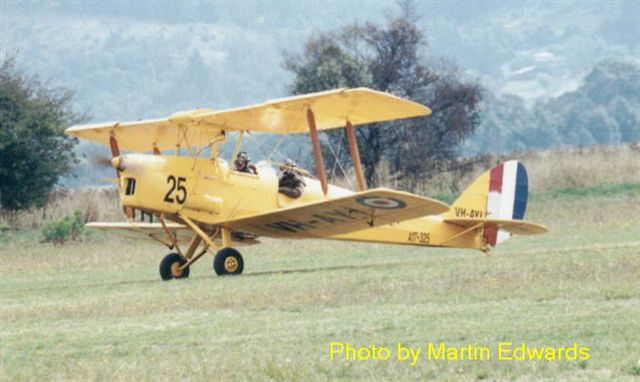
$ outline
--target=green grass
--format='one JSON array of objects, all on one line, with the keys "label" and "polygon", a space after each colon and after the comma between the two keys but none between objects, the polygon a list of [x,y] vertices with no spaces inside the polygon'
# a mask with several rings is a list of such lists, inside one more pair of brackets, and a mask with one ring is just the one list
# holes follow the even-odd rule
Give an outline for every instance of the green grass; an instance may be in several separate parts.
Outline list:
[{"label": "green grass", "polygon": [[[513,238],[488,257],[479,252],[319,241],[264,241],[263,245],[241,249],[245,258],[245,274],[239,277],[214,277],[209,257],[194,265],[189,279],[161,283],[156,269],[166,250],[152,243],[120,240],[117,236],[93,235],[83,242],[57,246],[39,243],[35,234],[9,235],[0,250],[4,272],[0,286],[0,380],[327,380],[565,380],[639,380],[640,357],[640,204],[634,188],[628,192],[590,192],[575,196],[533,197],[527,218],[550,226],[549,235]],[[463,345],[476,343],[494,348],[497,341],[525,342],[533,346],[561,346],[577,344],[589,347],[591,358],[585,361],[419,361],[414,368],[400,361],[329,361],[329,343],[334,341],[393,347],[398,343],[424,347],[428,341]]]}]

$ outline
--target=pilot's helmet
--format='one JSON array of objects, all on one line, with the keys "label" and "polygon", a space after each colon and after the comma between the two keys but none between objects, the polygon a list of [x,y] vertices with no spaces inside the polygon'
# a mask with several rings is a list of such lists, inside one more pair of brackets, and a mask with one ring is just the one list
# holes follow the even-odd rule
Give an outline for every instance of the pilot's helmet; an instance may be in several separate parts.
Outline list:
[{"label": "pilot's helmet", "polygon": [[238,165],[244,165],[250,162],[250,159],[247,153],[245,152],[239,152],[236,158],[235,163]]},{"label": "pilot's helmet", "polygon": [[284,162],[280,164],[280,169],[284,171],[284,170],[289,169],[295,169],[297,166],[296,162],[294,160],[287,158]]}]

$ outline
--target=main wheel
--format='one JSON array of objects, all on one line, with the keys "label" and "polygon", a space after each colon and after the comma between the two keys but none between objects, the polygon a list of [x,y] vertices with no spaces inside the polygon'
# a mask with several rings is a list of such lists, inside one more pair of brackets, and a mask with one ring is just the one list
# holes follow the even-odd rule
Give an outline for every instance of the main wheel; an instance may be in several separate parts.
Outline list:
[{"label": "main wheel", "polygon": [[160,264],[159,270],[161,278],[166,281],[167,280],[182,278],[187,278],[189,275],[189,267],[181,270],[178,268],[183,265],[187,262],[180,254],[176,253],[171,253],[164,257]]},{"label": "main wheel", "polygon": [[232,248],[228,247],[229,248],[224,248],[219,251],[214,258],[213,265],[214,270],[217,275],[234,275],[241,274],[243,270],[244,266],[243,258],[240,253],[236,250]]}]

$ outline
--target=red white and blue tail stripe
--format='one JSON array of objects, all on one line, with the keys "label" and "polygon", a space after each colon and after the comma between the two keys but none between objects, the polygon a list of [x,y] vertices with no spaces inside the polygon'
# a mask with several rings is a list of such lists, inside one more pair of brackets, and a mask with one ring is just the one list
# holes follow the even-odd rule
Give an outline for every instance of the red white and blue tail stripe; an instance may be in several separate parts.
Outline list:
[{"label": "red white and blue tail stripe", "polygon": [[[490,170],[490,176],[486,210],[487,212],[487,218],[502,219],[511,219],[522,220],[525,214],[528,196],[528,179],[526,169],[520,162],[513,160],[499,165]],[[510,233],[496,228],[489,227],[485,227],[484,236],[488,243],[494,246],[507,240],[511,235]]]}]

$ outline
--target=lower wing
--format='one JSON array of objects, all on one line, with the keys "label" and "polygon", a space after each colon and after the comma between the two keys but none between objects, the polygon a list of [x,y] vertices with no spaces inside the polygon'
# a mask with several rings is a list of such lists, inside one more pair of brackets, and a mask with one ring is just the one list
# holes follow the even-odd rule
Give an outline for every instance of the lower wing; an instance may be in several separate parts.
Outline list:
[{"label": "lower wing", "polygon": [[166,231],[160,223],[126,222],[92,222],[85,225],[88,228],[115,232],[121,235],[137,239],[149,239],[171,246],[172,242],[168,239],[167,230],[180,242],[188,241],[191,236],[191,232],[190,228],[184,225],[173,223],[166,223]]},{"label": "lower wing", "polygon": [[379,188],[356,193],[344,197],[305,204],[300,206],[277,210],[225,222],[219,225],[229,229],[243,231],[265,236],[297,238],[326,237],[357,231],[373,227],[416,218],[424,216],[440,214],[448,211],[449,206],[439,201],[409,193],[387,189]]},{"label": "lower wing", "polygon": [[[166,229],[159,223],[125,222],[93,222],[85,224],[85,228],[98,229],[113,232],[120,235],[136,239],[149,239],[163,244],[173,249],[173,243],[169,237],[168,232],[175,238],[180,245],[188,243],[194,234],[191,228],[185,225],[167,222]],[[236,232],[233,237],[237,245],[251,245],[260,243],[253,236]],[[221,243],[218,237],[213,240],[221,246]]]}]

